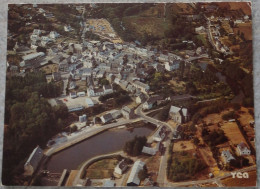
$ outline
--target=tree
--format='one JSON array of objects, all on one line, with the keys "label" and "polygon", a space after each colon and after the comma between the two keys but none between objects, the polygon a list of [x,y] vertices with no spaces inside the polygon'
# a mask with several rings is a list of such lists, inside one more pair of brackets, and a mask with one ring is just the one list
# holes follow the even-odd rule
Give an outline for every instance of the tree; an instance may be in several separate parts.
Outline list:
[{"label": "tree", "polygon": [[196,145],[198,145],[200,141],[198,141],[200,140],[196,137],[193,138],[193,143]]},{"label": "tree", "polygon": [[123,150],[129,155],[134,156],[136,156],[140,155],[143,147],[146,143],[147,140],[145,136],[139,136],[138,138],[136,135],[134,139],[129,141],[125,143]]},{"label": "tree", "polygon": [[73,127],[72,125],[71,132],[71,133],[76,132],[78,129],[76,125],[74,125]]}]

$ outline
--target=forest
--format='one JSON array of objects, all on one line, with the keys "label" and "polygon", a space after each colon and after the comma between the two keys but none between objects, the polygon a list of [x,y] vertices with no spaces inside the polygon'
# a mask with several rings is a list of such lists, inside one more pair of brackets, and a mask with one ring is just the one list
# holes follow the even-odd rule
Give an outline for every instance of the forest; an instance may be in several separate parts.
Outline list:
[{"label": "forest", "polygon": [[39,72],[29,73],[24,77],[15,77],[7,78],[6,85],[6,96],[4,138],[3,160],[6,164],[3,164],[3,184],[18,184],[15,180],[15,175],[22,174],[23,172],[23,166],[28,156],[37,145],[43,148],[48,140],[63,129],[63,121],[68,115],[68,111],[67,107],[62,105],[51,107],[46,98],[59,96],[61,92],[61,88],[54,83],[47,83],[44,73]]}]

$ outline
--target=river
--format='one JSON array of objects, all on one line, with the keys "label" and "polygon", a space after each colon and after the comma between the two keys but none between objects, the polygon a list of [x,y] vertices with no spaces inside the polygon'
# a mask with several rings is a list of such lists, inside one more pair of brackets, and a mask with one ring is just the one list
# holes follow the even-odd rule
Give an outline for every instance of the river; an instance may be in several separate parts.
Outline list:
[{"label": "river", "polygon": [[110,153],[116,151],[122,150],[123,147],[126,141],[132,140],[135,136],[149,136],[153,131],[152,127],[137,127],[139,128],[134,128],[130,130],[125,129],[117,129],[109,130],[95,136],[75,145],[56,154],[51,157],[47,164],[47,170],[53,173],[61,173],[64,169],[73,170],[78,169],[81,164],[87,160],[97,155]]}]

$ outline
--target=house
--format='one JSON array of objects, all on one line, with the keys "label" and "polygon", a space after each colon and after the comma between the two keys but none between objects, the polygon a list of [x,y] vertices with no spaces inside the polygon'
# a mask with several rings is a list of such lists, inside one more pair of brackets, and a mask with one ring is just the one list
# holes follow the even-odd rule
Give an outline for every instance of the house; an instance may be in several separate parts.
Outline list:
[{"label": "house", "polygon": [[121,175],[127,170],[128,166],[128,165],[125,160],[126,159],[124,159],[120,161],[116,166],[114,170],[114,173],[120,175]]},{"label": "house", "polygon": [[198,47],[196,50],[196,55],[200,55],[204,53],[205,53],[205,49],[202,47]]},{"label": "house", "polygon": [[142,153],[150,155],[155,155],[157,151],[155,148],[152,148],[144,146],[142,150]]},{"label": "house", "polygon": [[59,37],[61,35],[55,31],[51,31],[49,35],[51,39],[55,39]]},{"label": "house", "polygon": [[37,168],[43,156],[43,152],[41,148],[38,146],[37,146],[30,155],[24,166],[25,175],[31,176]]},{"label": "house", "polygon": [[69,85],[69,90],[75,89],[76,87],[76,82],[75,81],[71,81]]},{"label": "house", "polygon": [[78,92],[77,95],[79,97],[83,97],[87,94],[83,91],[82,92]]},{"label": "house", "polygon": [[146,99],[146,97],[144,93],[142,93],[138,96],[137,96],[135,100],[137,104],[138,103],[139,104],[144,102]]},{"label": "house", "polygon": [[54,72],[53,74],[52,72],[52,77],[54,81],[60,81],[61,80],[61,76],[60,72]]},{"label": "house", "polygon": [[[104,90],[102,88],[100,89],[95,89],[92,87],[90,87],[87,89],[88,97],[92,97],[99,96],[104,94]],[[92,85],[87,85],[90,86]],[[88,79],[87,80],[88,82]]]},{"label": "house", "polygon": [[166,128],[167,127],[163,126],[158,129],[157,130],[154,135],[153,138],[154,141],[159,142],[160,142],[165,138],[166,134]]},{"label": "house", "polygon": [[69,65],[66,59],[63,60],[63,61],[59,63],[59,71],[66,72],[70,71],[69,70]]},{"label": "house", "polygon": [[122,89],[126,90],[129,83],[129,82],[122,80],[120,80],[119,85]]},{"label": "house", "polygon": [[221,154],[222,157],[225,163],[228,163],[232,160],[236,160],[235,159],[232,155],[229,150],[223,150]]},{"label": "house", "polygon": [[39,36],[42,32],[40,29],[34,29],[33,31],[33,35],[35,35]]},{"label": "house", "polygon": [[101,120],[104,124],[112,120],[113,120],[113,118],[111,114],[112,113],[108,113],[100,117]]},{"label": "house", "polygon": [[45,53],[41,52],[37,52],[39,53],[34,53],[26,55],[22,57],[23,60],[20,64],[21,68],[22,67],[33,64],[36,62],[38,62],[38,60],[41,61],[41,57],[42,59],[45,55]]},{"label": "house", "polygon": [[34,34],[33,33],[30,37],[31,40],[34,41],[40,40],[40,37],[38,35]]},{"label": "house", "polygon": [[85,61],[84,61],[83,65],[85,66],[83,67],[89,68],[93,68],[94,66],[94,65],[93,61],[89,60]]},{"label": "house", "polygon": [[147,93],[148,92],[150,88],[149,85],[146,84],[139,81],[134,81],[132,84],[135,86],[133,87],[139,88],[143,93]]},{"label": "house", "polygon": [[138,186],[140,184],[140,180],[138,174],[142,169],[143,171],[143,169],[145,165],[145,163],[139,160],[137,160],[134,164],[133,166],[130,174],[127,181],[127,186]]},{"label": "house", "polygon": [[180,124],[184,123],[188,121],[190,117],[188,113],[188,110],[186,108],[182,108],[174,106],[171,106],[169,113],[169,115],[173,120],[174,121],[177,123],[181,123]]},{"label": "house", "polygon": [[206,30],[204,26],[200,26],[200,27],[195,28],[195,32],[198,34],[206,33]]},{"label": "house", "polygon": [[177,61],[170,62],[166,62],[165,65],[165,69],[168,71],[172,71],[178,69],[180,65],[180,61],[176,60]]},{"label": "house", "polygon": [[84,108],[82,105],[78,104],[74,105],[68,106],[68,112],[71,112],[83,110]]},{"label": "house", "polygon": [[157,72],[164,73],[165,71],[165,66],[161,64],[157,64],[155,68]]},{"label": "house", "polygon": [[169,60],[169,57],[167,55],[161,54],[160,55],[158,58],[159,61],[161,62],[165,62]]},{"label": "house", "polygon": [[94,105],[94,103],[91,98],[86,98],[86,103],[88,107],[93,107]]},{"label": "house", "polygon": [[163,99],[163,96],[159,96],[157,95],[155,96],[151,96],[143,105],[143,109],[148,110],[152,108],[157,102],[158,101]]},{"label": "house", "polygon": [[64,31],[69,32],[73,30],[70,25],[65,25],[64,27]]},{"label": "house", "polygon": [[134,93],[136,89],[132,84],[128,84],[126,90],[127,91],[131,93]]},{"label": "house", "polygon": [[125,106],[122,108],[122,112],[123,116],[127,119],[131,119],[134,118],[135,113],[134,115],[134,109],[132,108],[127,107],[129,106]]},{"label": "house", "polygon": [[71,100],[72,99],[77,98],[77,96],[76,92],[71,92],[70,95]]},{"label": "house", "polygon": [[79,117],[79,122],[82,123],[87,121],[87,117],[85,113],[84,115],[80,116]]},{"label": "house", "polygon": [[109,112],[111,114],[114,120],[115,119],[116,119],[120,117],[121,115],[122,117],[122,111],[120,110],[113,110]]},{"label": "house", "polygon": [[241,156],[246,155],[250,155],[251,154],[251,150],[249,150],[247,146],[244,142],[240,142],[242,143],[238,144],[236,149],[238,154],[239,155]]},{"label": "house", "polygon": [[105,73],[105,71],[104,70],[100,70],[100,72],[99,70],[96,76],[98,78],[103,78]]},{"label": "house", "polygon": [[173,133],[173,138],[171,139],[176,140],[181,139],[180,131],[182,130],[182,126],[180,124],[178,125],[177,126],[174,130]]},{"label": "house", "polygon": [[104,94],[109,94],[113,93],[113,90],[111,85],[104,85],[103,88]]}]

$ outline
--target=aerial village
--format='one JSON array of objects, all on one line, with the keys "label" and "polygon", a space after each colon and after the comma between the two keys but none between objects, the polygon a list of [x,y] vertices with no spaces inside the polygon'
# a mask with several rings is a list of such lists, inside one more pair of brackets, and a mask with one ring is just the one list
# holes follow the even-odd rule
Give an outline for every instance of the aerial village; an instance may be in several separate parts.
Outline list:
[{"label": "aerial village", "polygon": [[[124,186],[158,186],[165,187],[188,186],[216,186],[220,187],[231,186],[234,181],[231,172],[244,172],[243,179],[250,178],[246,185],[254,186],[256,178],[256,171],[254,121],[253,107],[242,102],[247,95],[243,88],[239,94],[235,94],[226,77],[219,69],[227,57],[233,57],[239,47],[231,44],[231,40],[238,41],[251,41],[250,37],[246,32],[239,36],[233,27],[242,24],[246,25],[251,24],[251,15],[235,10],[233,16],[214,17],[214,13],[222,6],[207,4],[198,5],[204,9],[205,14],[181,14],[182,19],[196,23],[195,34],[204,38],[212,48],[211,53],[204,44],[198,45],[192,40],[184,40],[180,43],[193,47],[176,52],[160,50],[152,45],[144,45],[138,40],[127,42],[123,40],[106,18],[98,18],[80,19],[88,11],[97,9],[100,4],[80,5],[63,5],[76,11],[79,18],[80,32],[76,34],[72,25],[59,23],[59,30],[40,29],[33,20],[34,15],[29,12],[34,11],[36,16],[55,24],[55,15],[48,6],[38,4],[30,5],[10,5],[9,10],[15,7],[23,12],[23,16],[19,16],[26,26],[31,28],[31,32],[24,34],[28,40],[26,44],[17,39],[17,33],[8,31],[8,38],[14,45],[13,49],[8,50],[8,55],[13,58],[8,59],[7,66],[7,78],[25,78],[28,73],[43,73],[47,84],[54,86],[54,91],[59,90],[53,97],[46,98],[49,105],[53,108],[60,106],[65,107],[67,114],[66,120],[61,125],[65,128],[48,139],[45,146],[36,144],[26,158],[23,168],[23,185],[38,185],[75,186],[101,186],[105,187]],[[57,172],[47,168],[59,153],[64,153],[68,150],[108,132],[114,132],[114,138],[120,130],[126,129],[131,131],[143,126],[152,127],[148,134],[138,133],[118,149],[102,154],[102,152],[79,162],[74,169],[67,168],[65,163]],[[199,70],[201,74],[210,72],[208,78],[214,78],[213,84],[217,92],[212,96],[195,94],[194,88],[204,87],[204,82],[195,86],[188,81],[193,80],[187,75]],[[252,74],[251,69],[241,64],[245,73]],[[44,98],[44,91],[48,93],[51,89],[45,88],[38,98]],[[214,68],[211,73],[204,62],[211,62],[207,65]],[[95,35],[97,39],[88,39],[89,34]],[[191,3],[184,6],[196,7],[195,3]],[[19,62],[13,57],[20,56]],[[105,145],[111,146],[109,139]],[[222,56],[213,57],[217,53]],[[204,91],[214,91],[203,88]]]}]

